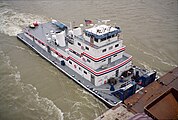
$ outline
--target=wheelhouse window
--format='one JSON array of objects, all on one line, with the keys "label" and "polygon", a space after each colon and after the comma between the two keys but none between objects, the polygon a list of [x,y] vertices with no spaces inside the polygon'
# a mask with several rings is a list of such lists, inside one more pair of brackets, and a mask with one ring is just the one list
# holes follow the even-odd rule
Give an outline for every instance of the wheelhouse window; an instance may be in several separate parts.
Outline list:
[{"label": "wheelhouse window", "polygon": [[108,36],[107,39],[113,38],[112,37],[112,36]]},{"label": "wheelhouse window", "polygon": [[106,38],[103,38],[102,37],[101,42],[106,40]]},{"label": "wheelhouse window", "polygon": [[93,39],[95,40],[93,41],[98,42],[98,39],[96,38]]},{"label": "wheelhouse window", "polygon": [[84,34],[89,37],[91,36],[87,33]]}]

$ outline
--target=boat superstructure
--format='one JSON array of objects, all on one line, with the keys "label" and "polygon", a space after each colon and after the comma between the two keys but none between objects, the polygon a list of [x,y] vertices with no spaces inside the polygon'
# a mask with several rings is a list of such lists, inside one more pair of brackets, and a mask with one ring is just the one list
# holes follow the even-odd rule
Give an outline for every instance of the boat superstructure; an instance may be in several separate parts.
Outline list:
[{"label": "boat superstructure", "polygon": [[17,37],[32,48],[39,54],[46,59],[63,72],[83,87],[105,103],[109,106],[114,106],[121,102],[125,99],[130,96],[143,87],[155,80],[156,76],[156,72],[138,68],[138,67],[132,65],[132,56],[126,53],[125,52],[125,46],[123,45],[123,41],[120,37],[121,35],[121,31],[120,27],[113,26],[105,24],[96,24],[90,28],[73,27],[69,27],[63,23],[54,20],[46,23],[40,24],[36,24],[32,27],[26,27],[23,32],[18,34]]}]

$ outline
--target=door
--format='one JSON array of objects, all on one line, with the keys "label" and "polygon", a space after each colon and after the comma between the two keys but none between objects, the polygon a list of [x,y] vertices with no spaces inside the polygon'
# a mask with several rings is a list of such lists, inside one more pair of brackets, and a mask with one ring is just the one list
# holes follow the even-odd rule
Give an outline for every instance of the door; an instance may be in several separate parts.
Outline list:
[{"label": "door", "polygon": [[112,57],[108,58],[108,64],[112,63],[111,62],[111,58]]},{"label": "door", "polygon": [[95,84],[95,76],[91,74],[91,82],[94,86]]},{"label": "door", "polygon": [[51,55],[51,51],[49,46],[47,46],[47,50]]},{"label": "door", "polygon": [[93,46],[94,44],[94,37],[92,35],[90,38],[90,46]]},{"label": "door", "polygon": [[116,74],[115,74],[117,78],[119,74],[119,70],[120,69],[116,70]]}]

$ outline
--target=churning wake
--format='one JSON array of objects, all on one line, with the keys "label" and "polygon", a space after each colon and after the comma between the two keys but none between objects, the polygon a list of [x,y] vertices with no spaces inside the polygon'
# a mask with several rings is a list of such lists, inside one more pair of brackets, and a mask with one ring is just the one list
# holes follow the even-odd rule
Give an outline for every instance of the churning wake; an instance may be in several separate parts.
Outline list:
[{"label": "churning wake", "polygon": [[[5,65],[0,66],[3,72],[4,70],[9,71],[6,79],[9,79],[9,81],[1,79],[2,81],[1,80],[2,85],[6,86],[4,90],[4,87],[0,86],[0,95],[2,91],[7,92],[7,97],[3,98],[2,101],[0,100],[1,103],[7,99],[9,100],[7,101],[13,101],[7,103],[9,107],[8,109],[11,110],[12,113],[21,114],[26,112],[33,114],[30,116],[34,119],[47,120],[63,120],[63,113],[52,101],[47,98],[41,97],[38,92],[34,86],[30,84],[26,84],[21,81],[21,76],[16,65],[15,67],[11,64],[10,57],[6,55],[3,51],[0,51],[0,55],[1,63]],[[8,4],[2,3],[0,5],[0,32],[10,36],[15,36],[22,31],[22,29],[35,21],[43,22],[47,22],[47,18],[27,13],[20,13],[12,9],[8,8]],[[28,116],[24,115],[26,119],[33,119],[27,117]],[[25,49],[21,47],[16,46],[20,49]],[[4,116],[0,112],[0,116]],[[18,91],[15,94],[14,91]],[[13,112],[14,109],[14,113]]]},{"label": "churning wake", "polygon": [[[12,115],[18,116],[19,115],[26,119],[31,119],[50,120],[63,120],[63,114],[61,110],[50,100],[47,98],[41,97],[38,92],[34,86],[30,84],[26,84],[21,81],[21,76],[19,71],[18,70],[17,66],[14,66],[11,64],[10,57],[6,55],[3,51],[0,51],[0,60],[1,64],[0,69],[0,74],[3,74],[3,76],[0,80],[1,83],[0,88],[0,106],[3,108],[4,104],[5,105],[4,109],[8,111],[10,112],[9,114]],[[6,114],[2,114],[0,111],[0,119],[5,119],[8,117],[8,112]],[[9,101],[8,103],[5,101]],[[27,115],[31,114],[31,116]]]},{"label": "churning wake", "polygon": [[22,29],[35,21],[44,22],[48,21],[47,20],[47,18],[36,15],[31,14],[27,13],[19,13],[15,11],[12,9],[8,8],[8,5],[4,4],[6,3],[1,3],[0,8],[0,32],[6,34],[10,36],[15,36],[22,31]]}]

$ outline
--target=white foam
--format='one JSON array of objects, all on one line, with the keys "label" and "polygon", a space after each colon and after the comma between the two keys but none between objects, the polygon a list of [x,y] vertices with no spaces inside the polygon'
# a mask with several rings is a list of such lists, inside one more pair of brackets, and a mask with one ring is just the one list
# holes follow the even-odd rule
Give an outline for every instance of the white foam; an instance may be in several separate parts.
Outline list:
[{"label": "white foam", "polygon": [[[0,55],[10,72],[9,75],[9,77],[11,77],[15,79],[15,81],[8,84],[9,87],[14,87],[12,88],[19,90],[14,92],[18,92],[15,94],[9,94],[9,95],[15,103],[15,101],[24,101],[21,104],[23,108],[24,109],[25,109],[37,112],[39,114],[36,114],[37,117],[41,117],[41,119],[46,120],[63,120],[63,113],[50,99],[43,97],[39,96],[39,94],[36,88],[31,84],[26,84],[22,82],[21,77],[20,70],[19,72],[17,66],[14,66],[11,64],[10,57],[6,55],[3,51],[0,51]],[[11,106],[13,106],[12,104]],[[14,107],[16,107],[15,105]],[[13,90],[12,92],[13,93]],[[42,116],[39,116],[40,115]]]},{"label": "white foam", "polygon": [[15,79],[16,81],[20,81],[21,80],[20,76],[20,72],[18,70],[15,75]]},{"label": "white foam", "polygon": [[30,24],[32,24],[34,21],[45,22],[47,21],[47,18],[27,13],[19,13],[14,11],[14,10],[4,7],[0,9],[0,27],[1,25],[0,30],[0,32],[6,34],[10,36],[15,36],[22,31],[22,29]]},{"label": "white foam", "polygon": [[92,112],[94,116],[92,117],[96,118],[97,117],[107,109],[108,109],[104,104],[88,92],[85,90],[81,88],[77,88],[77,90],[73,92],[76,92],[74,93],[80,96],[80,101],[76,101],[69,99],[64,98],[66,99],[64,100],[71,104],[72,102],[71,110],[69,112],[65,113],[65,117],[68,119],[80,119],[78,120],[87,119],[83,117],[85,116],[82,110],[85,108],[86,109],[87,109]]},{"label": "white foam", "polygon": [[[102,107],[101,109],[101,104],[103,106],[105,110],[108,109],[104,103],[100,101],[88,92],[83,89],[78,89],[80,88],[76,89],[82,92],[82,96],[84,96],[81,98],[85,99],[86,103],[84,104],[82,104],[88,108],[93,109],[94,113],[95,113],[95,117],[98,117],[98,113],[97,109],[102,110],[104,109]],[[93,97],[91,98],[94,99],[95,102],[91,101],[89,98],[89,97]],[[103,112],[105,111],[100,111]]]},{"label": "white foam", "polygon": [[26,49],[20,46],[14,46],[17,48],[23,50],[24,50]]},{"label": "white foam", "polygon": [[85,96],[87,95],[93,98],[96,102],[96,103],[100,103],[101,104],[107,109],[107,108],[104,103],[99,100],[95,97],[93,97],[93,95],[88,92],[87,91],[83,89],[77,88],[77,90],[81,91],[83,95],[82,95],[84,99],[85,99],[95,107],[99,107],[100,109],[100,106],[98,106],[95,104],[91,103],[91,101],[87,99],[89,98],[87,97]]}]

